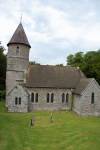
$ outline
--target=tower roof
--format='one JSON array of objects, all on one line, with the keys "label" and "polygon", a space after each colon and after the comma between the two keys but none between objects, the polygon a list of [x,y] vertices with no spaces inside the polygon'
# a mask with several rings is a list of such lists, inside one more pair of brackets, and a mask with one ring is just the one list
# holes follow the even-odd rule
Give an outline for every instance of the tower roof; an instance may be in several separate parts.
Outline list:
[{"label": "tower roof", "polygon": [[30,49],[31,47],[28,40],[23,27],[21,23],[20,23],[14,33],[11,39],[7,45],[8,46],[11,44],[22,44],[28,46]]}]

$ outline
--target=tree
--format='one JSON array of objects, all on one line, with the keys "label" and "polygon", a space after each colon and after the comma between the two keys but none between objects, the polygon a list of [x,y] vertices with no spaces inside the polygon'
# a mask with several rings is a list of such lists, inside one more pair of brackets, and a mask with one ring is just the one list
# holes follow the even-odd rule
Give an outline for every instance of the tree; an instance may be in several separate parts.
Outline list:
[{"label": "tree", "polygon": [[87,77],[95,78],[100,84],[100,50],[97,51],[90,51],[85,54],[83,52],[79,52],[74,55],[69,55],[67,58],[67,64],[72,66],[79,67],[80,67],[80,68],[84,73]]},{"label": "tree", "polygon": [[55,66],[59,66],[62,67],[64,65],[62,64],[58,64]]},{"label": "tree", "polygon": [[6,74],[6,55],[4,53],[5,49],[4,48],[1,44],[0,42],[0,90],[5,90],[5,86]]},{"label": "tree", "polygon": [[30,61],[29,64],[32,65],[36,65],[36,64],[40,65],[41,64],[34,61]]}]

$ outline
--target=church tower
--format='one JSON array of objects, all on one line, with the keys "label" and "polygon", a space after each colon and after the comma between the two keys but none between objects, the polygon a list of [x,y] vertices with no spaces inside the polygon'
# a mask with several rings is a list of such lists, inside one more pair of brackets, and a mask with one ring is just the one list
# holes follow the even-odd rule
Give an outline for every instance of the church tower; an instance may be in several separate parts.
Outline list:
[{"label": "church tower", "polygon": [[[7,63],[6,80],[6,95],[11,91],[16,84],[20,82],[24,82],[24,74],[26,71],[28,67],[29,63],[29,52],[31,47],[28,41],[27,37],[23,28],[22,23],[20,23],[17,28],[8,44],[7,43],[8,48],[7,59]],[[6,98],[6,106],[7,104],[7,96]]]}]

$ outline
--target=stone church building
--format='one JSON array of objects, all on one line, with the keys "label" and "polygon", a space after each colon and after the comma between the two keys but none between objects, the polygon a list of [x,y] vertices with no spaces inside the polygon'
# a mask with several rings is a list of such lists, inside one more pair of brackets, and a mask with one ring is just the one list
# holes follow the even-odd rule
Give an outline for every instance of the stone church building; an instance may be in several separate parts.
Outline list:
[{"label": "stone church building", "polygon": [[99,85],[94,78],[87,78],[79,68],[76,68],[68,66],[55,66],[49,65],[29,64],[29,54],[31,46],[30,45],[24,30],[22,24],[20,23],[17,28],[11,39],[7,45],[8,47],[7,61],[6,82],[6,108],[7,106],[9,112],[27,112],[37,110],[71,110],[81,115],[90,115],[99,116],[100,114],[100,87]]}]

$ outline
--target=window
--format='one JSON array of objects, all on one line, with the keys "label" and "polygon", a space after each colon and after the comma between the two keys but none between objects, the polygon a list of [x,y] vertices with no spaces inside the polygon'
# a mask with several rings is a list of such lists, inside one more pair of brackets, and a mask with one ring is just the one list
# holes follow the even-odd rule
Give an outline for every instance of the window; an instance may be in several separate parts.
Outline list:
[{"label": "window", "polygon": [[62,103],[66,102],[65,101],[65,94],[63,92],[62,97]]},{"label": "window", "polygon": [[19,97],[15,97],[15,105],[21,105],[21,97],[17,98]]},{"label": "window", "polygon": [[31,93],[31,102],[33,102],[34,104],[34,102],[38,103],[38,93],[34,94],[35,93]]},{"label": "window", "polygon": [[19,97],[19,105],[21,105],[21,97]]},{"label": "window", "polygon": [[18,99],[19,98],[15,97],[15,105],[19,104],[18,103]]},{"label": "window", "polygon": [[16,54],[19,54],[19,46],[17,46],[16,50]]},{"label": "window", "polygon": [[49,93],[47,93],[47,103],[49,103]]},{"label": "window", "polygon": [[31,102],[34,102],[34,93],[31,93]]},{"label": "window", "polygon": [[66,103],[68,103],[69,96],[68,92],[66,95]]},{"label": "window", "polygon": [[54,94],[52,92],[51,97],[51,103],[53,103],[54,99]]},{"label": "window", "polygon": [[91,104],[94,104],[94,93],[92,93],[91,96]]},{"label": "window", "polygon": [[35,102],[38,103],[38,93],[36,93],[35,98]]}]

